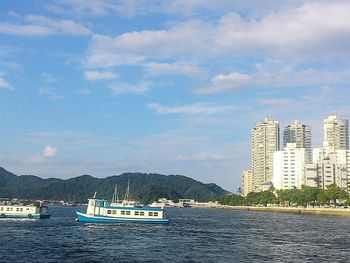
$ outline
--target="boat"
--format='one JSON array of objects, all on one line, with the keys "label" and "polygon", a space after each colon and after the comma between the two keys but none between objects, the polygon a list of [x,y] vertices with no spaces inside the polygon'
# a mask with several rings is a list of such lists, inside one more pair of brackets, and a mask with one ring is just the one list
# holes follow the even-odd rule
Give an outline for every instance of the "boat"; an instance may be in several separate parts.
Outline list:
[{"label": "boat", "polygon": [[140,203],[130,199],[129,189],[130,189],[128,182],[128,188],[123,201],[119,202],[117,195],[117,186],[115,187],[115,191],[111,202],[104,199],[96,198],[96,192],[93,198],[88,199],[88,204],[86,213],[76,211],[77,221],[91,223],[136,223],[159,224],[165,224],[169,223],[169,219],[166,215],[164,208],[155,207],[151,207],[139,204]]},{"label": "boat", "polygon": [[159,198],[158,201],[152,202],[154,203],[149,204],[150,207],[158,207],[162,208],[167,207],[175,207],[175,202],[174,204],[172,200],[169,200],[165,198]]},{"label": "boat", "polygon": [[0,218],[20,218],[39,219],[43,219],[50,218],[50,214],[48,212],[48,207],[40,205],[32,205],[10,204],[3,204],[1,205],[0,206]]}]

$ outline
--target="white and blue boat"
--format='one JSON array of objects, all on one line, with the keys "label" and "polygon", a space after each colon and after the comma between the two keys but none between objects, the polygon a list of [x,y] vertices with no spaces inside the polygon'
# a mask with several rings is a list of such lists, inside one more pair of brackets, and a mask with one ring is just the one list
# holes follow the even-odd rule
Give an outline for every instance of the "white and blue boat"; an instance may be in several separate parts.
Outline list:
[{"label": "white and blue boat", "polygon": [[134,201],[129,201],[129,184],[127,189],[126,197],[123,202],[119,203],[119,201],[115,199],[117,195],[116,190],[111,203],[104,199],[100,199],[96,198],[96,192],[94,198],[88,200],[88,204],[86,213],[76,212],[77,216],[77,221],[83,222],[94,223],[136,223],[159,224],[165,224],[169,223],[169,219],[166,215],[164,208],[156,208],[147,206],[143,206]]},{"label": "white and blue boat", "polygon": [[48,209],[46,206],[36,205],[30,205],[10,204],[2,204],[4,205],[0,205],[0,218],[22,218],[37,219],[41,219],[50,218],[50,214],[48,213]]}]

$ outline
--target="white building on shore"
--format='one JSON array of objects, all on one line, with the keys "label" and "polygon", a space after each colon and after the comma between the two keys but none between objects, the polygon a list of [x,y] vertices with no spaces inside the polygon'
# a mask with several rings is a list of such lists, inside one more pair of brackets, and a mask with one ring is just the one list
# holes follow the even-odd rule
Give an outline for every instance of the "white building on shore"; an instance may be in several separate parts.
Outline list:
[{"label": "white building on shore", "polygon": [[283,189],[301,188],[304,183],[304,166],[307,160],[307,156],[305,148],[298,148],[296,143],[287,143],[287,146],[281,151],[275,151],[273,160],[274,164],[273,175],[273,180],[272,180],[274,188],[278,190]]},{"label": "white building on shore", "polygon": [[273,154],[277,149],[278,151],[280,146],[279,135],[279,122],[267,116],[264,120],[256,124],[256,125],[252,130],[252,164],[253,186],[253,192],[259,192],[264,190],[264,185],[267,183],[271,183],[273,175]]}]

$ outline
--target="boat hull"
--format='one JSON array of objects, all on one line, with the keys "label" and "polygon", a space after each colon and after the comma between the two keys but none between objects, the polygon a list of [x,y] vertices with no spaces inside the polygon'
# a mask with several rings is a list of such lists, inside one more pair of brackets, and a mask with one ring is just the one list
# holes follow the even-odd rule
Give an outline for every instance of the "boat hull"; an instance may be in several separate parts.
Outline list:
[{"label": "boat hull", "polygon": [[0,214],[0,219],[18,218],[25,219],[46,219],[50,218],[50,215],[48,214],[16,214]]},{"label": "boat hull", "polygon": [[76,213],[77,215],[77,221],[89,223],[133,223],[154,224],[166,224],[170,223],[168,218],[158,219],[152,219],[144,218],[146,219],[140,218],[129,218],[113,217],[97,215],[90,215],[82,213],[77,211]]}]

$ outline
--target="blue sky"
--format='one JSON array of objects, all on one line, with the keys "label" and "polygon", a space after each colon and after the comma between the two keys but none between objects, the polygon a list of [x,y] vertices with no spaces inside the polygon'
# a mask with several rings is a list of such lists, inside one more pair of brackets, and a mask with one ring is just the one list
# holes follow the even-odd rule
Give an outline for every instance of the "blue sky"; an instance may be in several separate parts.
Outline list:
[{"label": "blue sky", "polygon": [[240,183],[242,169],[250,168],[251,158],[250,133],[253,126],[265,116],[271,116],[281,122],[281,128],[297,119],[311,126],[314,146],[320,146],[322,139],[322,121],[330,112],[349,119],[350,48],[350,3],[346,1],[315,1],[171,0],[133,0],[113,1],[97,0],[9,1],[1,0],[0,5],[0,165],[18,174],[35,174],[45,178],[50,177],[66,178],[86,174],[102,177],[127,172],[154,172],[168,174],[182,174],[204,182],[214,182],[229,190],[235,190]]}]

